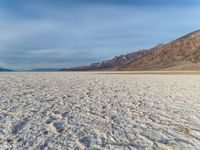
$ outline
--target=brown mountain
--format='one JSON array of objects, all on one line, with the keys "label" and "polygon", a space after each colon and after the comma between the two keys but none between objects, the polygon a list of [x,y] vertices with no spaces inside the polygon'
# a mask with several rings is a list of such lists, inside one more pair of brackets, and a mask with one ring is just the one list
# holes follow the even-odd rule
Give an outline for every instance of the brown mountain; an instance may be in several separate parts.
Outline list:
[{"label": "brown mountain", "polygon": [[117,56],[112,59],[96,63],[94,63],[88,66],[83,66],[71,68],[66,68],[59,70],[62,71],[108,71],[115,70],[120,71],[155,70],[200,70],[200,30],[198,30],[178,39],[171,42],[167,44],[161,44],[153,48],[148,50],[144,50],[136,52],[133,52],[125,55]]},{"label": "brown mountain", "polygon": [[101,62],[94,63],[88,66],[83,66],[71,68],[66,68],[59,70],[62,71],[103,71],[114,70],[118,69],[123,66],[129,63],[142,57],[151,51],[149,50],[143,50],[141,51],[129,53],[125,55],[117,56],[112,59],[103,61]]},{"label": "brown mountain", "polygon": [[116,70],[124,71],[145,70],[200,70],[200,30],[189,34],[183,37],[164,45],[162,45],[158,47],[146,54],[142,57],[127,64],[123,66]]}]

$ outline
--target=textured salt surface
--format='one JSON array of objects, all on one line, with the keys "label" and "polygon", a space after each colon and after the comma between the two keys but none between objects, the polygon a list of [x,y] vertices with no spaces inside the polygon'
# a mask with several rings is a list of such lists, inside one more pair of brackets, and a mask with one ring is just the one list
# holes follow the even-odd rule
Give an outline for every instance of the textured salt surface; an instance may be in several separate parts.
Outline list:
[{"label": "textured salt surface", "polygon": [[126,150],[135,149],[200,149],[200,76],[196,75],[130,75],[79,73],[0,73],[0,149],[42,149],[70,149],[78,150],[87,149],[122,149]]}]

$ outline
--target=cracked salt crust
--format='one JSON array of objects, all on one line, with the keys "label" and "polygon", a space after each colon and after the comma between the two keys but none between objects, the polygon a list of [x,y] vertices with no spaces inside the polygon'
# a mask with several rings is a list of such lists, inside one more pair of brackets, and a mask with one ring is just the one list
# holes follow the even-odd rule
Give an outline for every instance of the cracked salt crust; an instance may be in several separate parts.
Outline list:
[{"label": "cracked salt crust", "polygon": [[196,75],[158,75],[110,74],[78,73],[0,73],[0,149],[56,149],[60,150],[71,149],[77,150],[88,149],[122,149],[126,150],[135,149],[200,149],[200,76]]}]

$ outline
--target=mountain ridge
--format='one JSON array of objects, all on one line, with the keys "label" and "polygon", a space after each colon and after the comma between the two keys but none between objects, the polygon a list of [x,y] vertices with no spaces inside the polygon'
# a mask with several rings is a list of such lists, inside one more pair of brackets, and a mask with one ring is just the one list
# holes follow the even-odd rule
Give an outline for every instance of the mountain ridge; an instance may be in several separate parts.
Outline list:
[{"label": "mountain ridge", "polygon": [[5,68],[0,67],[0,72],[9,72],[13,71],[13,70]]},{"label": "mountain ridge", "polygon": [[196,31],[190,33],[170,42],[166,44],[160,44],[152,48],[151,49],[138,51],[114,57],[112,59],[103,61],[101,62],[94,63],[90,65],[70,68],[64,68],[59,71],[147,71],[156,70],[154,71],[161,70],[200,70],[200,30],[196,30]]},{"label": "mountain ridge", "polygon": [[59,71],[104,71],[115,70],[122,66],[123,66],[128,63],[141,57],[147,53],[151,51],[149,50],[140,50],[142,51],[133,52],[123,55],[113,57],[112,59],[101,61],[102,62],[93,63],[87,66],[82,66],[70,68],[64,68]]},{"label": "mountain ridge", "polygon": [[156,49],[138,60],[130,62],[130,63],[125,65],[117,70],[120,71],[127,71],[148,70],[200,70],[200,30],[197,30],[173,41],[166,44],[157,49]]}]

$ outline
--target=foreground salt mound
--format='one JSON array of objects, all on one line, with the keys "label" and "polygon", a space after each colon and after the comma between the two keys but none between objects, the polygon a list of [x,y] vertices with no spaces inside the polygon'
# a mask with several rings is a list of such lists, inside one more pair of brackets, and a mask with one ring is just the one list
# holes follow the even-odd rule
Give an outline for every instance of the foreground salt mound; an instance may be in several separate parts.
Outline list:
[{"label": "foreground salt mound", "polygon": [[2,73],[0,77],[0,149],[72,149],[76,150],[83,149],[163,149],[200,149],[200,76],[196,75],[127,75],[76,73]]}]

